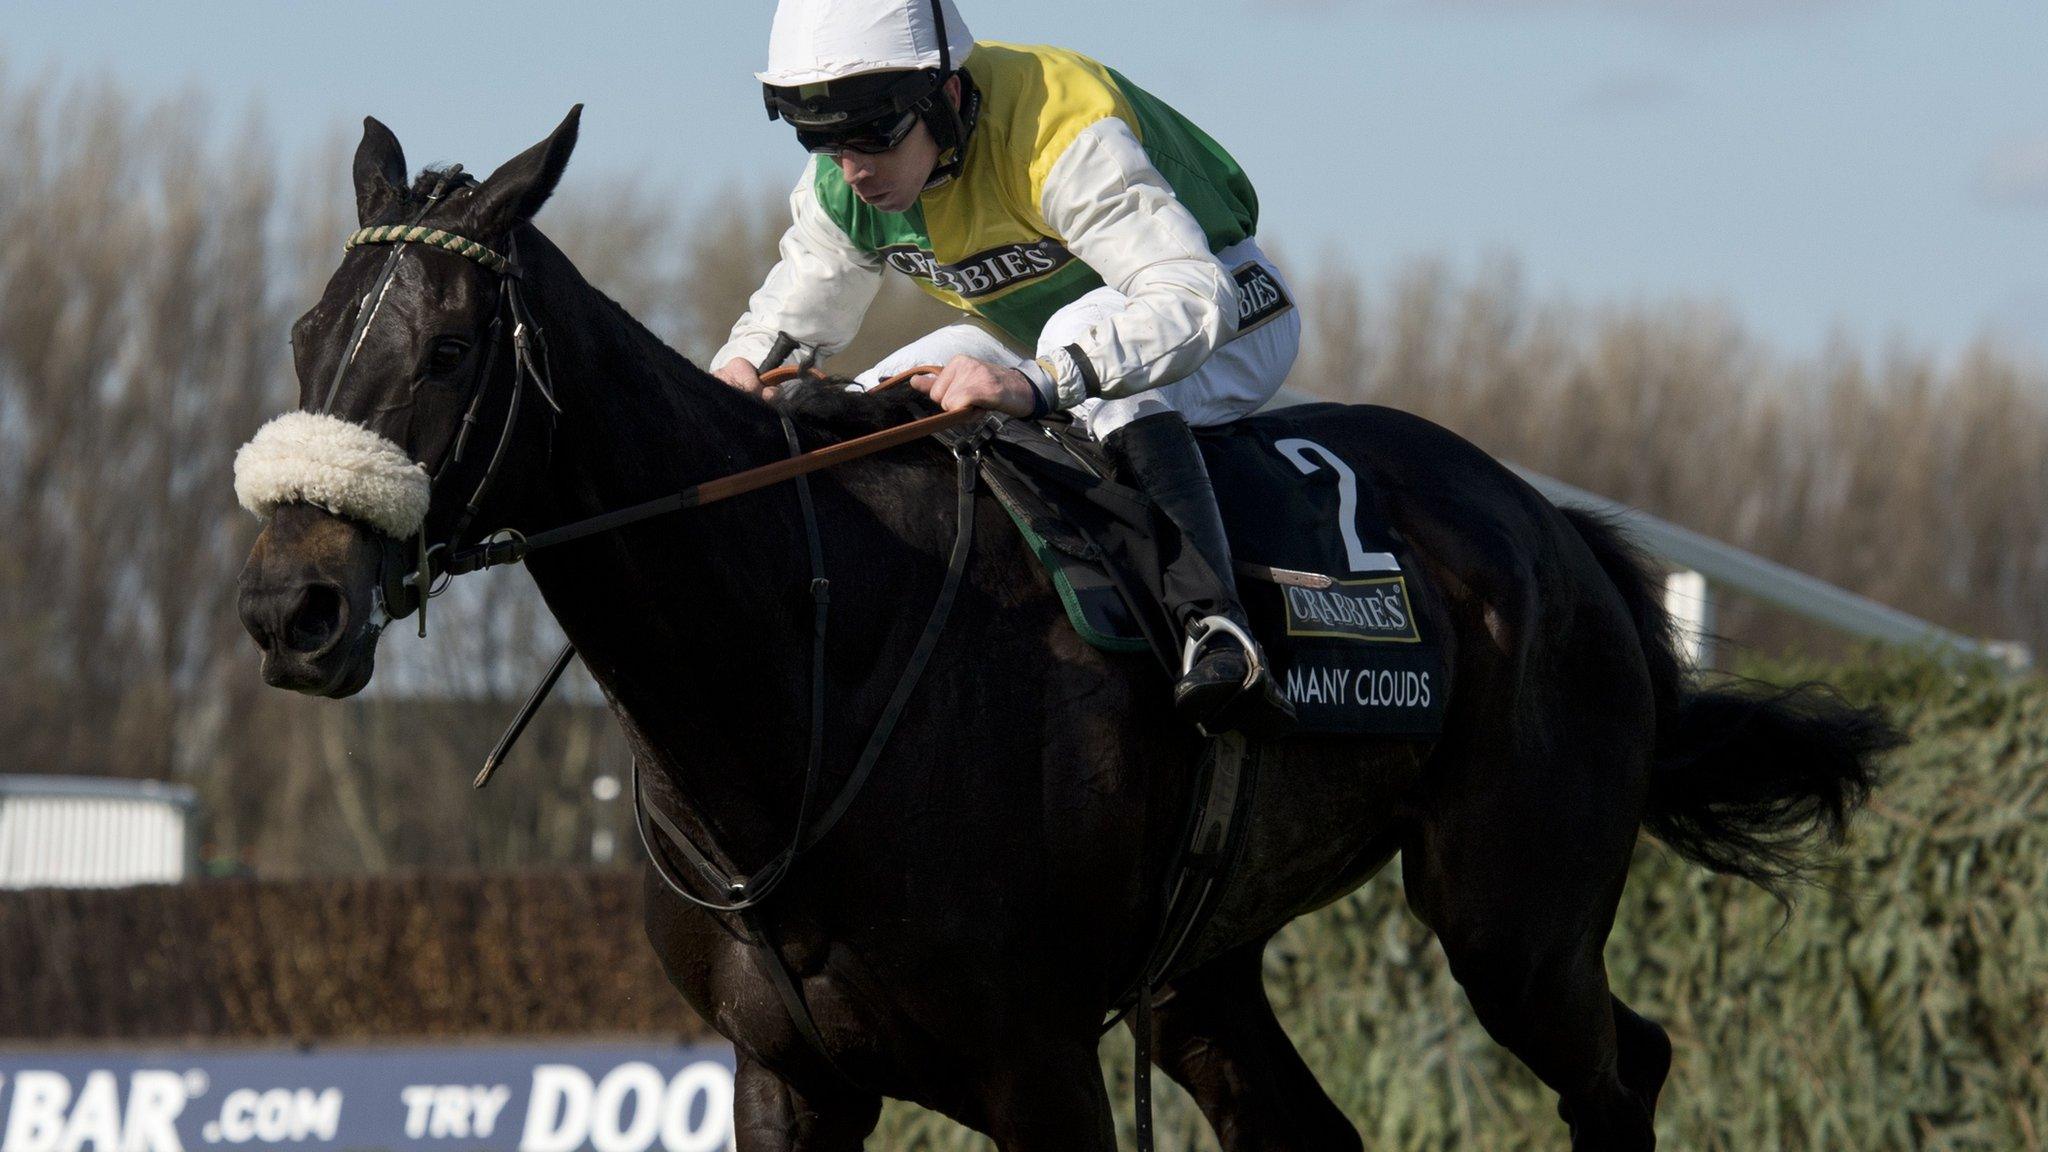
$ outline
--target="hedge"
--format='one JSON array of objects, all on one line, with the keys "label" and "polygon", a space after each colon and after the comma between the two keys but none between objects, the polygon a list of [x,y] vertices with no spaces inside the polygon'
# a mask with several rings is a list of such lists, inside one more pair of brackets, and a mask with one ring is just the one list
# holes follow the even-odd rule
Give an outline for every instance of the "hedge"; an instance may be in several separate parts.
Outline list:
[{"label": "hedge", "polygon": [[698,1035],[705,1031],[666,981],[642,932],[638,871],[550,872],[275,882],[227,881],[119,890],[29,890],[0,896],[0,1039],[37,1042],[89,1040],[289,1040],[615,1033]]}]

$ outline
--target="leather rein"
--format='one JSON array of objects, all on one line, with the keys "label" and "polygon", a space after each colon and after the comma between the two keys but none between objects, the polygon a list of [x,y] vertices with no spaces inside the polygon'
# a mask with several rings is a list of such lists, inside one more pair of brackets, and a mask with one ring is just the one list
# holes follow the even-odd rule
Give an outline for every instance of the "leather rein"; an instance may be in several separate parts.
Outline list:
[{"label": "leather rein", "polygon": [[[653,517],[691,508],[701,507],[906,444],[989,414],[983,410],[967,409],[933,415],[805,453],[793,441],[789,458],[695,485],[672,494],[527,536],[505,529],[472,547],[453,552],[437,574],[460,575],[481,569],[520,562],[531,552],[625,527]],[[919,375],[938,372],[936,366],[922,366],[884,381],[870,391],[881,391]],[[810,371],[791,367],[762,374],[765,386],[785,382]]]}]

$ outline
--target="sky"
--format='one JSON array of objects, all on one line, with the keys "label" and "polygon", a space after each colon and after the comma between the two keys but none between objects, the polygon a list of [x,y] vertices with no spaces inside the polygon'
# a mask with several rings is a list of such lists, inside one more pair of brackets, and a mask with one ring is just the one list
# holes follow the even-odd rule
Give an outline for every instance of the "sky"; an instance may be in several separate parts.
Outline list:
[{"label": "sky", "polygon": [[[1417,258],[1444,258],[1457,270],[1512,255],[1534,289],[1598,307],[1684,299],[1726,302],[1750,329],[1790,354],[1810,354],[1840,336],[1867,346],[1895,340],[1950,356],[1987,334],[2029,357],[2048,357],[2048,2],[2034,0],[1499,0],[957,0],[978,38],[1063,44],[1103,59],[1201,124],[1245,164],[1262,196],[1261,237],[1300,273],[1326,263],[1355,268],[1371,288]],[[583,4],[231,0],[7,0],[0,4],[0,65],[11,78],[114,79],[144,99],[199,92],[226,126],[256,118],[288,156],[312,159],[373,114],[396,130],[413,165],[450,160],[484,172],[545,135],[575,101],[588,106],[564,197],[583,183],[637,175],[692,205],[731,195],[781,195],[805,162],[786,127],[766,120],[751,73],[764,62],[770,0],[587,0]]]}]

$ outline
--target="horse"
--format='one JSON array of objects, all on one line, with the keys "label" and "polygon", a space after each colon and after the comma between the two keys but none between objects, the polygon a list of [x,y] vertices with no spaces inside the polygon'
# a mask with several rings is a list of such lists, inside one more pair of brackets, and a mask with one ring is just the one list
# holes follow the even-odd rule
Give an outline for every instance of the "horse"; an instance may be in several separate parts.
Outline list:
[{"label": "horse", "polygon": [[[645,931],[675,989],[736,1049],[735,1126],[741,1152],[858,1149],[887,1097],[913,1101],[990,1136],[1004,1152],[1110,1152],[1116,1141],[1097,1037],[1147,957],[1204,739],[1172,716],[1167,679],[1151,656],[1100,651],[1077,638],[1047,577],[986,491],[959,522],[955,459],[923,440],[811,476],[803,502],[785,484],[532,553],[530,574],[627,732],[651,804],[735,876],[775,857],[802,816],[814,726],[827,785],[843,783],[916,645],[960,528],[978,528],[949,621],[863,793],[758,909],[772,956],[734,918],[681,899],[649,868]],[[1553,505],[1471,443],[1422,419],[1379,406],[1338,406],[1313,418],[1315,439],[1357,461],[1439,596],[1423,626],[1445,640],[1446,731],[1430,740],[1293,735],[1272,741],[1226,895],[1142,1016],[1156,1065],[1190,1092],[1225,1149],[1361,1149],[1361,1139],[1290,1044],[1260,984],[1262,948],[1290,920],[1340,899],[1399,856],[1407,903],[1436,936],[1483,1027],[1548,1085],[1577,1152],[1652,1149],[1654,1110],[1672,1058],[1668,1036],[1611,990],[1602,955],[1640,829],[1701,865],[1782,891],[1815,863],[1877,781],[1878,754],[1898,739],[1880,718],[1811,686],[1782,691],[1701,686],[1681,660],[1646,563],[1609,522]],[[270,686],[341,698],[369,682],[378,635],[431,575],[427,541],[473,545],[479,525],[531,534],[746,469],[932,412],[924,397],[793,385],[770,402],[726,387],[672,350],[587,281],[531,222],[566,168],[581,106],[552,133],[481,181],[430,168],[410,184],[399,140],[369,118],[352,169],[362,232],[291,336],[304,420],[319,412],[348,444],[318,466],[395,453],[398,487],[325,508],[289,483],[270,493],[237,601]],[[814,725],[815,539],[836,613],[817,664],[834,691]],[[802,1027],[775,981],[779,966],[810,1010]]]}]

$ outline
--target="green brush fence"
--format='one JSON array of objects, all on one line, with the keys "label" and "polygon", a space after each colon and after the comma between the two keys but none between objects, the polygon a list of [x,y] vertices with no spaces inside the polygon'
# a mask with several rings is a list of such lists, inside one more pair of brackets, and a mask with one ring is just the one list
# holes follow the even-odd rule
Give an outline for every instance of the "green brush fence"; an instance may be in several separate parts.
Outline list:
[{"label": "green brush fence", "polygon": [[[1774,681],[1826,678],[1857,701],[1878,703],[1909,730],[1913,743],[1888,759],[1888,780],[1857,824],[1826,889],[1805,892],[1790,915],[1759,890],[1694,869],[1648,839],[1640,847],[1607,954],[1616,993],[1670,1030],[1677,1054],[1657,1112],[1661,1147],[1695,1152],[2018,1152],[2048,1147],[2048,680],[2007,681],[1988,669],[1959,671],[1896,654],[1848,669],[1789,666],[1747,669]],[[1283,931],[1267,954],[1267,985],[1284,1023],[1324,1085],[1374,1148],[1387,1152],[1559,1152],[1568,1142],[1550,1093],[1481,1030],[1433,940],[1404,907],[1396,865],[1348,899]],[[930,1114],[895,1104],[870,1148],[984,1150],[986,1142]],[[1187,1098],[1159,1075],[1161,1150],[1216,1147]],[[1119,1029],[1102,1048],[1124,1136],[1129,1141],[1129,1035]]]}]

